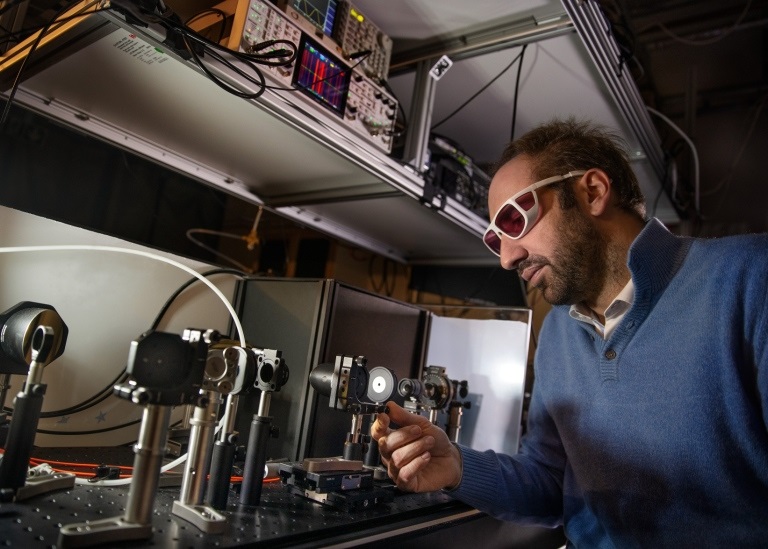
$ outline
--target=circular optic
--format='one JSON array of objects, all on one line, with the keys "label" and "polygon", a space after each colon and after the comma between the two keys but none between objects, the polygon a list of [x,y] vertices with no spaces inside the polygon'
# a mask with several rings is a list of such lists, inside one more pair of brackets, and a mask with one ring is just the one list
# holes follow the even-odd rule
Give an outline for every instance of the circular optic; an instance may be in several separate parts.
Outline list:
[{"label": "circular optic", "polygon": [[367,398],[373,402],[384,402],[390,399],[396,387],[396,381],[394,375],[389,369],[382,367],[376,367],[369,370],[369,379],[367,393]]}]

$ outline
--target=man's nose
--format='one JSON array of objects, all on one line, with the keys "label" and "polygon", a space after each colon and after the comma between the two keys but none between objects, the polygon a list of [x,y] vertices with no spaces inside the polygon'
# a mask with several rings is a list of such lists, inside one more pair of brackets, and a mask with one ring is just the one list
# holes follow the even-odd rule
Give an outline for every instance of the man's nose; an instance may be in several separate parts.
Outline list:
[{"label": "man's nose", "polygon": [[528,251],[522,246],[518,240],[513,240],[509,238],[502,236],[500,250],[500,263],[503,268],[509,270],[517,269],[519,263],[528,257]]}]

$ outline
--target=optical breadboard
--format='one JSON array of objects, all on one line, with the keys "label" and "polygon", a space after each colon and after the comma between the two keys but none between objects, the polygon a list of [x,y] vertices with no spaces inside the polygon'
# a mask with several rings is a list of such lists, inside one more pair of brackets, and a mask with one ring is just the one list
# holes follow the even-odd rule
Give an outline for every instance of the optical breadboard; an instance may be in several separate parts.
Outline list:
[{"label": "optical breadboard", "polygon": [[[373,79],[366,75],[359,60],[344,58],[341,48],[331,39],[323,34],[305,17],[289,6],[283,11],[271,4],[260,0],[239,2],[228,47],[244,52],[252,52],[257,45],[270,40],[287,40],[296,45],[298,52],[297,61],[287,66],[264,67],[264,76],[273,86],[292,89],[277,93],[292,94],[305,107],[335,114],[334,123],[382,151],[390,154],[398,104],[396,99]],[[277,44],[273,49],[283,47]]]}]

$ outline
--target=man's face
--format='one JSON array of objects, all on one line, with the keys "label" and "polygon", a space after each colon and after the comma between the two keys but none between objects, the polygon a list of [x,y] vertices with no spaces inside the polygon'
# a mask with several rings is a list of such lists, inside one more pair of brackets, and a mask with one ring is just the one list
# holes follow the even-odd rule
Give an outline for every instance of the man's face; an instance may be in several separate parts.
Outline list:
[{"label": "man's face", "polygon": [[[581,210],[577,198],[577,205],[566,210],[561,210],[557,197],[558,191],[553,187],[545,187],[537,190],[539,205],[539,213],[532,229],[520,239],[514,240],[502,236],[500,263],[506,269],[517,269],[521,277],[542,291],[544,299],[554,305],[571,304],[592,299],[597,295],[606,278],[606,243],[587,215]],[[518,157],[503,166],[493,179],[489,194],[489,209],[493,214],[512,195],[534,182],[527,157]],[[563,185],[576,185],[575,180],[568,180]]]}]

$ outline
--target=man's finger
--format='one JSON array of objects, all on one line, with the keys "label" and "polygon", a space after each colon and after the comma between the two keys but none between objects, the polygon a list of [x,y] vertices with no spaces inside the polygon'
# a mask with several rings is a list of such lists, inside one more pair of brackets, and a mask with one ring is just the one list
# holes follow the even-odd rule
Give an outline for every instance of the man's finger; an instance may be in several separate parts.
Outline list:
[{"label": "man's finger", "polygon": [[376,419],[371,426],[371,435],[374,440],[378,440],[388,435],[392,431],[389,427],[390,423],[390,419],[388,415],[384,413],[378,414]]}]

